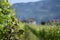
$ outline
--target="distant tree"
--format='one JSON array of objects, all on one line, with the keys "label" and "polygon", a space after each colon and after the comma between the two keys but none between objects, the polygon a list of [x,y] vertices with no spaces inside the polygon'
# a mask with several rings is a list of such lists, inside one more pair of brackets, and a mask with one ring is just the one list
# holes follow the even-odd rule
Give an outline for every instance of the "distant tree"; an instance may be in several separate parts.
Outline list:
[{"label": "distant tree", "polygon": [[44,21],[42,21],[41,24],[44,25],[47,23]]}]

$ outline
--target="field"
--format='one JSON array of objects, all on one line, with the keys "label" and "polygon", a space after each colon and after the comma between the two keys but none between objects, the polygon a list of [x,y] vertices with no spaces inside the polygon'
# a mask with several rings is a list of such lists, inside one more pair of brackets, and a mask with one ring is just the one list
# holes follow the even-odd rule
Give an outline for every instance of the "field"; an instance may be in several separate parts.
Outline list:
[{"label": "field", "polygon": [[22,40],[60,40],[60,25],[55,25],[57,24],[53,25],[35,25],[27,24],[29,25],[24,25],[25,29],[24,27],[24,31],[25,31],[22,37]]}]

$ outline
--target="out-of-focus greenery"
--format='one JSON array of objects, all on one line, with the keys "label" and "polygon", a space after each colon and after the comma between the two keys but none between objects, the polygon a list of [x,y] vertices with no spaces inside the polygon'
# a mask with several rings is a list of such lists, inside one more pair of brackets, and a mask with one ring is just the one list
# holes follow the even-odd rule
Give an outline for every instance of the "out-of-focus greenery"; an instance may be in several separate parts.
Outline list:
[{"label": "out-of-focus greenery", "polygon": [[9,0],[0,0],[0,40],[20,40],[21,38],[20,37],[22,33],[23,35],[23,31],[21,27],[20,28],[20,24],[22,27],[22,23],[18,20],[16,18],[14,13],[10,7],[10,5],[7,1]]},{"label": "out-of-focus greenery", "polygon": [[25,33],[26,31],[25,35],[25,39],[28,40],[60,40],[60,25],[55,25],[57,24],[53,25],[34,25],[28,24],[30,25],[25,25]]},{"label": "out-of-focus greenery", "polygon": [[[56,24],[48,25],[35,25],[37,24],[33,25],[29,24],[25,24],[16,19],[16,18],[14,13],[10,7],[10,4],[6,1],[8,0],[0,0],[0,40],[60,40],[60,24]],[[24,33],[23,34],[23,32],[24,32]]]}]

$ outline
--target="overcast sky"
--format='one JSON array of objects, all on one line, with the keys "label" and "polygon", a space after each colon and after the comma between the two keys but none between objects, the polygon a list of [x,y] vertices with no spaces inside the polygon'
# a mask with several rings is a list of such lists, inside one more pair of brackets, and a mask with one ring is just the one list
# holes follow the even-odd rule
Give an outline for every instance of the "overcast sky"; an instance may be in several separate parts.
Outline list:
[{"label": "overcast sky", "polygon": [[10,5],[11,4],[18,3],[25,2],[23,3],[30,2],[35,2],[40,0],[9,0]]}]

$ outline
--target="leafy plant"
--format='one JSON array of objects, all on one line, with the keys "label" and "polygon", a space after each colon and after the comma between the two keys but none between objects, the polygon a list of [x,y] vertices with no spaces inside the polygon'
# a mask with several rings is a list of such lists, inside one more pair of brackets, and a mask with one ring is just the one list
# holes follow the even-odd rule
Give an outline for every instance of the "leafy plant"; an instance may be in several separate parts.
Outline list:
[{"label": "leafy plant", "polygon": [[22,23],[18,20],[16,18],[14,13],[10,7],[10,5],[7,1],[9,0],[0,0],[0,40],[20,40],[21,38],[20,37],[21,33],[22,35],[24,31],[20,29],[20,23]]}]

